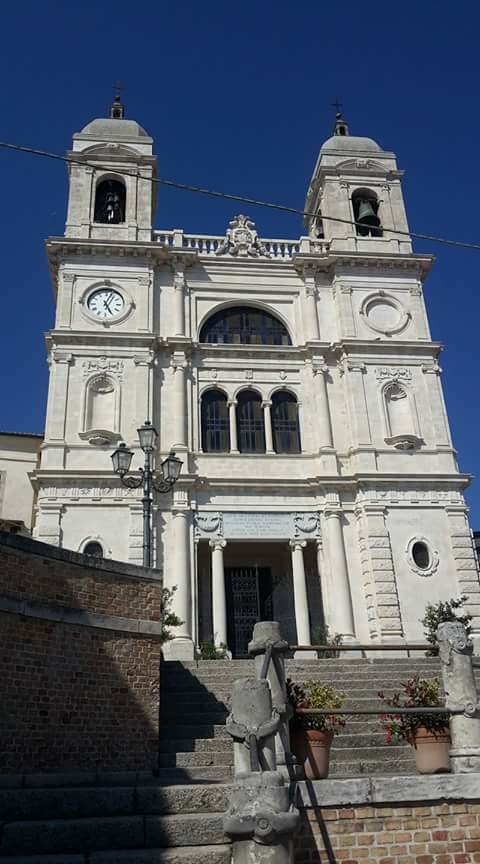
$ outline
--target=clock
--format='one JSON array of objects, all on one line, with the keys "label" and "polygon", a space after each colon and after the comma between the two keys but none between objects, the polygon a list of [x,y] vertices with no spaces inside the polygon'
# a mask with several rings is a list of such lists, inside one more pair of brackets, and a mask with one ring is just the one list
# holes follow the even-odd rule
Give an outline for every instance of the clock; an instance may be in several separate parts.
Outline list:
[{"label": "clock", "polygon": [[116,317],[123,311],[125,303],[124,299],[120,293],[113,289],[107,287],[101,288],[93,292],[90,295],[87,301],[87,307],[90,313],[100,319],[108,319]]}]

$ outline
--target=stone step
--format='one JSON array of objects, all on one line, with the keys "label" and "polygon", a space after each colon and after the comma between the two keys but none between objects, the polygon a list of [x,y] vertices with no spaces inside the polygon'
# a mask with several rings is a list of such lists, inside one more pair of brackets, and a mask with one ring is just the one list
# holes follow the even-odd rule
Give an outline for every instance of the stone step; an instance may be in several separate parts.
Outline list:
[{"label": "stone step", "polygon": [[[160,754],[180,753],[185,754],[191,753],[204,754],[227,754],[233,751],[233,741],[225,739],[203,738],[193,739],[169,739],[160,742]],[[363,725],[359,727],[358,732],[352,732],[350,722],[344,729],[335,736],[333,745],[334,749],[349,747],[369,747],[382,746],[385,742],[385,734],[378,723],[370,727],[372,731],[366,731]],[[215,764],[224,764],[219,761]]]},{"label": "stone step", "polygon": [[72,819],[109,816],[215,812],[220,812],[227,807],[226,787],[192,785],[183,787],[158,785],[158,780],[157,785],[153,785],[124,788],[115,786],[107,787],[69,787],[29,789],[23,788],[0,791],[0,819],[7,822]]},{"label": "stone step", "polygon": [[228,864],[231,860],[231,847],[225,844],[214,845],[148,849],[126,849],[94,852],[86,855],[80,854],[57,854],[25,856],[12,856],[1,857],[2,864]]},{"label": "stone step", "polygon": [[8,822],[3,825],[0,847],[0,856],[60,853],[87,853],[119,849],[147,849],[225,844],[226,839],[223,833],[223,813],[205,813],[97,818]]},{"label": "stone step", "polygon": [[206,766],[231,766],[233,763],[233,747],[228,750],[205,752],[180,752],[160,753],[158,759],[159,768]]},{"label": "stone step", "polygon": [[204,766],[202,767],[180,768],[168,768],[160,769],[158,773],[158,778],[160,782],[169,785],[184,785],[192,783],[203,784],[219,783],[223,785],[232,783],[232,771],[230,767],[226,766]]},{"label": "stone step", "polygon": [[231,856],[231,846],[224,844],[217,845],[191,846],[142,850],[121,850],[106,852],[98,852],[91,855],[88,860],[89,864],[230,864]]},{"label": "stone step", "polygon": [[[174,700],[169,693],[165,691],[165,700],[169,700],[162,710],[162,716],[176,713],[180,710],[185,711],[191,710],[199,713],[218,710],[223,712],[229,708],[232,691],[227,688],[213,688],[208,692],[195,692],[194,690],[181,692],[175,691]],[[336,681],[335,684],[338,690],[342,691],[350,698],[371,698],[378,697],[378,692],[383,691],[387,695],[391,695],[400,688],[400,682],[382,679],[376,682],[367,681],[361,686],[363,682],[353,681],[348,687],[344,682]]]},{"label": "stone step", "polygon": [[[189,738],[193,739],[208,738],[221,738],[231,740],[224,723],[214,722],[216,723],[209,723],[202,717],[202,723],[181,725],[177,724],[174,725],[175,734],[180,738]],[[163,711],[162,713],[160,731],[160,740],[171,739],[172,727],[163,722]]]},{"label": "stone step", "polygon": [[[440,674],[440,665],[427,663],[417,664],[410,663],[400,666],[372,666],[367,664],[356,667],[343,668],[339,669],[331,665],[323,667],[316,663],[311,668],[286,668],[286,676],[299,680],[314,677],[322,678],[326,677],[335,680],[342,678],[355,678],[358,674],[373,677],[382,676],[408,677],[416,673],[424,675],[433,675]],[[165,671],[165,667],[162,667],[161,675],[163,683],[168,682],[211,682],[216,680],[229,682],[241,677],[250,677],[256,675],[253,665],[240,669],[232,669],[228,667],[216,670],[199,670],[195,673],[187,671],[180,672],[176,670],[172,672]]]}]

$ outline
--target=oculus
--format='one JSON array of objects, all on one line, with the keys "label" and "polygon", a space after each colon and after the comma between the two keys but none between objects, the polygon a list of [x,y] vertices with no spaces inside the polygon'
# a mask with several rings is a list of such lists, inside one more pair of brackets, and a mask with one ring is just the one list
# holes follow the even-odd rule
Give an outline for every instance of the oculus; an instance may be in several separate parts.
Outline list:
[{"label": "oculus", "polygon": [[363,301],[360,313],[366,325],[375,332],[387,335],[392,335],[401,331],[406,327],[410,319],[410,313],[406,311],[401,303],[395,298],[388,296],[382,291],[368,297]]},{"label": "oculus", "polygon": [[434,549],[426,538],[422,536],[415,536],[410,539],[406,550],[408,563],[411,569],[418,575],[426,577],[434,574],[438,568],[439,564],[439,556],[438,551]]}]

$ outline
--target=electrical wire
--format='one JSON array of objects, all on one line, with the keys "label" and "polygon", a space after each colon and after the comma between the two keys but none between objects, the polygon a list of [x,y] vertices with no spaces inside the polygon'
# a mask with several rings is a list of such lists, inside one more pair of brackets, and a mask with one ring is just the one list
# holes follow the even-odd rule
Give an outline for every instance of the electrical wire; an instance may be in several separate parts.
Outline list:
[{"label": "electrical wire", "polygon": [[[122,176],[129,176],[137,178],[143,181],[178,189],[211,197],[218,198],[270,209],[310,218],[314,218],[319,214],[286,205],[214,190],[165,178],[153,177],[145,177],[138,171],[130,171],[122,169],[117,172]],[[36,148],[0,141],[0,149],[4,149],[42,157],[74,165],[91,168],[98,171],[111,171],[113,166],[107,166],[66,155],[58,154]],[[460,248],[480,250],[480,243],[455,240],[434,235],[398,229],[385,228],[382,224],[382,232],[395,235],[418,239]],[[321,221],[331,221],[349,225],[355,227],[364,227],[361,223],[347,219],[320,214]]]}]

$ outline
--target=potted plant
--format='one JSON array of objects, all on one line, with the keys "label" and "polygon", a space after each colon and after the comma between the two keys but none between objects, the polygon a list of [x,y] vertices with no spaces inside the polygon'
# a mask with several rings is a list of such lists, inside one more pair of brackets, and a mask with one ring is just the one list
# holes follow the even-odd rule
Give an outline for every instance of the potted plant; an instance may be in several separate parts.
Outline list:
[{"label": "potted plant", "polygon": [[300,766],[302,766],[306,777],[310,779],[325,779],[329,772],[330,749],[334,734],[345,726],[345,719],[340,715],[327,715],[309,714],[307,709],[341,709],[346,695],[331,685],[312,680],[308,680],[301,686],[288,679],[287,684],[288,699],[293,709],[293,715],[290,722],[291,742],[292,750]]},{"label": "potted plant", "polygon": [[[450,738],[448,714],[433,713],[412,714],[384,714],[380,716],[380,721],[386,733],[387,744],[395,744],[404,739],[415,748],[416,767],[419,773],[424,774],[444,773],[449,771],[449,760]],[[377,694],[388,706],[394,708],[443,707],[439,678],[423,679],[417,674],[402,683],[403,693],[396,692],[388,699],[382,691]]]}]

